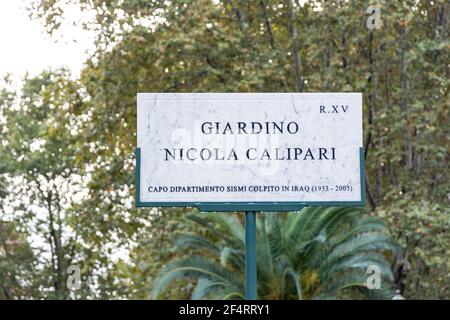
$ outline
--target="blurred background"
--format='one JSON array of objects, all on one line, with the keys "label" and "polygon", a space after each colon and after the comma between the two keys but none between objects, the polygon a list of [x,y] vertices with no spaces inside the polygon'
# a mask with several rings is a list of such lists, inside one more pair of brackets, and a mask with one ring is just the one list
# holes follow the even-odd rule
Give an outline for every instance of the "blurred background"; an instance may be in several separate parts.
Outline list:
[{"label": "blurred background", "polygon": [[[444,0],[361,1],[351,0],[257,0],[253,1],[233,0],[40,0],[18,1],[9,0],[0,2],[0,236],[0,299],[174,299],[243,298],[243,214],[199,214],[196,209],[135,209],[134,204],[134,151],[136,144],[136,92],[362,92],[364,100],[364,141],[366,164],[367,208],[308,208],[296,213],[258,214],[258,298],[264,299],[391,299],[396,292],[408,299],[450,299],[450,197],[448,140],[449,134],[449,80],[450,44],[448,34],[450,4]],[[367,277],[379,274],[381,287],[371,289]]]}]

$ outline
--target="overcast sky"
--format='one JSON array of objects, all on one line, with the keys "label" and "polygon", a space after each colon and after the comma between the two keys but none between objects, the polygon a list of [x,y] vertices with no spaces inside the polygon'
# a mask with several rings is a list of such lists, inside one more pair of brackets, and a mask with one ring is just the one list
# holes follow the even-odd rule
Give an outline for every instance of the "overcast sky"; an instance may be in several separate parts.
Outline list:
[{"label": "overcast sky", "polygon": [[[51,38],[46,34],[43,26],[38,22],[29,18],[28,13],[25,9],[30,0],[0,0],[0,76],[2,76],[7,72],[11,72],[16,77],[22,77],[27,70],[31,75],[35,75],[44,69],[49,67],[68,66],[77,76],[86,57],[86,50],[92,47],[92,34],[78,27],[71,26],[69,22],[61,31],[56,34],[55,38]],[[67,8],[66,12],[69,19],[77,19],[80,15],[75,8]]]}]

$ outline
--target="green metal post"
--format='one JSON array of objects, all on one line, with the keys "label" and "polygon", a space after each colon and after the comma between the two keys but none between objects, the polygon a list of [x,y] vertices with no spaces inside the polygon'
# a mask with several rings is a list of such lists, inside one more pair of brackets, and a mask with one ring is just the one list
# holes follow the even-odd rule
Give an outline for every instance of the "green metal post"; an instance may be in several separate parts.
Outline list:
[{"label": "green metal post", "polygon": [[245,260],[246,282],[246,300],[257,300],[257,273],[256,250],[256,213],[253,211],[247,211],[245,214]]}]

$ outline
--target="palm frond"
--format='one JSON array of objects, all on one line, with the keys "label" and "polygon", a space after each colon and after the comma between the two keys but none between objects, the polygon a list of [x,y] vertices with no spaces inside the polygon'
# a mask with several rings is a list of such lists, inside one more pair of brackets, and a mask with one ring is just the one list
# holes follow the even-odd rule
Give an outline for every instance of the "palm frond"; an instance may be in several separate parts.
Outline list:
[{"label": "palm frond", "polygon": [[338,262],[331,265],[326,265],[324,264],[317,269],[321,272],[321,281],[327,281],[335,275],[350,269],[357,269],[363,271],[367,271],[369,267],[374,265],[379,268],[382,276],[390,281],[393,281],[393,276],[392,271],[388,262],[383,255],[376,253],[371,252],[367,253],[362,253],[349,256]]},{"label": "palm frond", "polygon": [[258,266],[261,270],[263,272],[262,276],[269,274],[274,272],[273,265],[273,259],[270,247],[269,237],[267,231],[266,226],[266,222],[265,213],[263,213],[257,217],[257,235],[258,239],[257,252],[257,260]]},{"label": "palm frond", "polygon": [[220,232],[220,234],[218,228],[220,225],[210,218],[214,215],[210,215],[206,216],[209,218],[203,217],[201,216],[205,214],[191,214],[187,216],[187,220],[188,219],[204,227],[213,235],[221,234],[220,235],[221,239],[225,241],[229,246],[233,246],[239,243],[236,238],[234,238],[232,234]]},{"label": "palm frond", "polygon": [[232,272],[223,267],[219,264],[208,260],[200,256],[195,256],[187,258],[172,261],[161,271],[155,280],[152,292],[152,297],[156,298],[174,281],[180,279],[193,278],[197,279],[202,278],[206,278],[212,281],[226,283],[227,287],[231,287],[235,289],[235,291],[242,291],[242,279]]},{"label": "palm frond", "polygon": [[220,295],[220,300],[229,300],[233,299],[234,300],[238,299],[243,300],[245,299],[244,293],[236,291],[225,292],[223,290]]},{"label": "palm frond", "polygon": [[299,242],[304,242],[309,241],[304,238],[304,241],[299,241],[300,236],[305,234],[310,228],[311,223],[318,218],[317,214],[322,209],[319,207],[307,207],[298,212],[289,212],[286,220],[284,226],[285,231],[286,229],[286,240],[287,246],[292,247]]},{"label": "palm frond", "polygon": [[221,226],[227,234],[232,236],[236,240],[238,241],[240,245],[244,246],[245,242],[244,233],[244,227],[236,216],[236,215],[228,213],[213,213],[208,216],[208,219]]},{"label": "palm frond", "polygon": [[265,226],[267,231],[270,249],[270,254],[273,260],[274,259],[285,253],[285,240],[279,217],[277,213],[266,213],[266,218],[265,222],[266,222]]},{"label": "palm frond", "polygon": [[205,238],[200,236],[190,235],[182,235],[176,239],[174,245],[172,249],[178,251],[188,249],[204,249],[212,253],[216,254],[220,254],[220,249],[215,245]]},{"label": "palm frond", "polygon": [[215,281],[208,278],[200,278],[197,282],[197,283],[191,295],[191,299],[195,300],[199,300],[204,298],[210,294],[213,293],[222,293],[223,288],[224,288],[228,287],[228,283],[223,282],[219,281]]},{"label": "palm frond", "polygon": [[290,267],[286,268],[283,276],[284,280],[288,275],[292,279],[295,285],[297,298],[298,300],[302,300],[302,292],[300,276],[295,270]]},{"label": "palm frond", "polygon": [[392,242],[389,236],[383,233],[375,232],[370,232],[355,236],[341,243],[334,247],[332,247],[328,256],[326,259],[325,263],[330,264],[342,258],[347,256],[352,255],[370,250],[380,250],[395,251],[395,246]]},{"label": "palm frond", "polygon": [[360,219],[356,220],[356,222],[350,225],[345,226],[345,228],[340,229],[339,232],[336,232],[336,238],[335,243],[338,244],[345,241],[352,237],[362,233],[372,232],[374,231],[385,232],[386,228],[385,224],[380,220],[374,217],[361,217]]},{"label": "palm frond", "polygon": [[335,277],[329,281],[324,283],[324,291],[330,294],[337,296],[344,290],[355,289],[359,290],[367,295],[368,295],[370,291],[370,296],[375,299],[390,299],[392,296],[392,289],[387,280],[384,284],[382,280],[381,289],[367,289],[367,280],[369,275],[365,272],[360,270],[350,270]]},{"label": "palm frond", "polygon": [[225,247],[220,250],[220,260],[223,267],[227,267],[231,266],[236,268],[241,269],[245,268],[245,263],[244,256],[241,250],[237,250],[229,247]]}]

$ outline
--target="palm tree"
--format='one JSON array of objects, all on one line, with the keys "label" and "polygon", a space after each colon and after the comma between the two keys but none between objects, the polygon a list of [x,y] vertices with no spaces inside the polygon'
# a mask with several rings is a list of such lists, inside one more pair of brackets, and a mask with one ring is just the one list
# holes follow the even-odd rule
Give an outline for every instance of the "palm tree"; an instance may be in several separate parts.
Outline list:
[{"label": "palm tree", "polygon": [[[396,250],[396,246],[387,235],[386,227],[379,219],[365,215],[364,209],[339,207],[308,207],[298,212],[257,214],[257,251],[258,299],[327,299],[350,298],[388,299],[393,296],[392,285],[393,277],[387,256]],[[186,257],[172,261],[161,271],[155,280],[152,294],[155,299],[175,280],[184,278],[197,280],[191,295],[192,299],[214,298],[219,299],[244,299],[244,248],[245,244],[244,227],[237,215],[226,213],[221,214],[193,215],[188,218],[209,229],[220,240],[214,241],[206,237],[195,235],[183,235],[177,239],[173,249],[183,253]],[[368,268],[373,264],[380,270],[381,289],[367,289]]]}]

